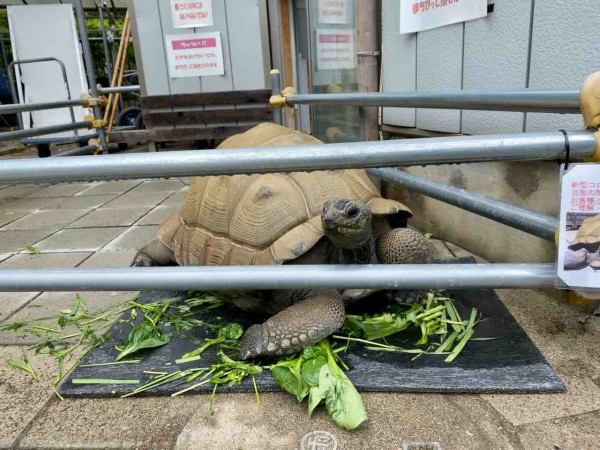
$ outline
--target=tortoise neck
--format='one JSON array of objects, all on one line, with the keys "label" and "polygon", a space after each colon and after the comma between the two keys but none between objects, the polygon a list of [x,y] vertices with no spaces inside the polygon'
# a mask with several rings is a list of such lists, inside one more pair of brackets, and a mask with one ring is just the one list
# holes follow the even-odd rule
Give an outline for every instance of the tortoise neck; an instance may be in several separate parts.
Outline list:
[{"label": "tortoise neck", "polygon": [[378,262],[375,245],[375,241],[372,237],[360,245],[349,248],[345,248],[333,245],[332,244],[331,261],[332,264],[377,264]]}]

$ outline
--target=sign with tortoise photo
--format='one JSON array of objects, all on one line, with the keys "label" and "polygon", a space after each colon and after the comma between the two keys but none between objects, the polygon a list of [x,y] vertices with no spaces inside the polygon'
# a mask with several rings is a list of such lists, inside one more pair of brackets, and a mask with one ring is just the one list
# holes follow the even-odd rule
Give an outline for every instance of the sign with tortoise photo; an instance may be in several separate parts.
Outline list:
[{"label": "sign with tortoise photo", "polygon": [[594,164],[576,164],[570,166],[568,171],[562,176],[561,191],[560,226],[558,241],[558,259],[557,270],[559,280],[569,287],[586,288],[600,288],[600,167]]}]

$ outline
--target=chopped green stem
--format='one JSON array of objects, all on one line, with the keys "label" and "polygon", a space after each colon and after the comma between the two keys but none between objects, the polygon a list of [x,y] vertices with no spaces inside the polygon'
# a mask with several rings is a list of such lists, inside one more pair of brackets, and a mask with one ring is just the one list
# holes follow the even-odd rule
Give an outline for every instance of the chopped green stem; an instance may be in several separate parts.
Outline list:
[{"label": "chopped green stem", "polygon": [[99,363],[82,365],[79,367],[86,367],[107,366],[111,365],[128,364],[137,364],[141,362],[143,360],[139,359],[137,360],[133,360],[123,361],[113,362]]},{"label": "chopped green stem", "polygon": [[74,384],[140,384],[140,380],[136,379],[105,379],[83,378],[77,378],[70,381]]}]

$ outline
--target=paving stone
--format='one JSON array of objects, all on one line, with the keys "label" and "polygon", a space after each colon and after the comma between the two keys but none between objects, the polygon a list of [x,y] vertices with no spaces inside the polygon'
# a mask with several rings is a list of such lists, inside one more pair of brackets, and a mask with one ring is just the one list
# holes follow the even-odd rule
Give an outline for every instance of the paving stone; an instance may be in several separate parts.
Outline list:
[{"label": "paving stone", "polygon": [[81,209],[75,209],[73,210],[48,210],[36,211],[4,227],[3,230],[45,230],[56,231],[64,227],[86,214],[89,210]]},{"label": "paving stone", "polygon": [[108,194],[121,194],[128,191],[142,182],[142,180],[119,180],[117,181],[97,182],[85,189],[77,193],[76,196],[80,196]]},{"label": "paving stone", "polygon": [[23,217],[28,214],[29,214],[29,211],[8,211],[0,210],[0,227],[2,227],[17,220],[22,217]]},{"label": "paving stone", "polygon": [[181,209],[181,205],[159,205],[136,222],[136,225],[156,225],[160,224],[167,218],[180,211]]},{"label": "paving stone", "polygon": [[191,185],[192,182],[194,177],[180,177],[179,180],[184,184],[188,186]]},{"label": "paving stone", "polygon": [[158,226],[134,226],[130,228],[107,245],[100,251],[103,252],[109,251],[110,252],[128,250],[138,250],[150,241],[157,237]]},{"label": "paving stone", "polygon": [[11,231],[4,231],[0,230],[0,252],[5,253],[17,253],[27,246],[32,246],[52,233],[52,231],[45,230]]},{"label": "paving stone", "polygon": [[177,191],[161,204],[162,205],[175,205],[181,208],[183,205],[185,199],[185,195],[186,195],[189,189],[189,187],[187,186]]},{"label": "paving stone", "polygon": [[[63,309],[71,308],[78,292],[44,292],[7,319],[6,323],[10,323],[58,316]],[[121,305],[137,294],[137,292],[123,291],[84,291],[79,293],[91,313]],[[40,341],[40,338],[25,332],[15,331],[5,331],[0,334],[1,344],[20,345],[32,345]],[[40,326],[58,327],[57,319],[53,318],[37,322]],[[63,332],[67,334],[76,333],[77,329],[70,325]]]},{"label": "paving stone", "polygon": [[455,257],[451,251],[448,248],[443,241],[436,239],[430,239],[427,241],[431,248],[433,255],[434,259],[454,259]]},{"label": "paving stone", "polygon": [[142,207],[152,207],[157,205],[169,196],[170,192],[154,192],[133,194],[128,192],[104,205],[105,208],[119,208]]},{"label": "paving stone", "polygon": [[181,188],[183,184],[179,179],[175,178],[176,179],[160,180],[152,180],[146,181],[140,184],[130,191],[129,193],[134,194],[144,193],[165,192],[172,192],[177,190]]},{"label": "paving stone", "polygon": [[0,198],[4,199],[9,198],[19,198],[46,187],[45,185],[21,184],[23,185],[15,185],[6,187],[0,190]]},{"label": "paving stone", "polygon": [[477,263],[488,263],[488,261],[478,255],[476,255],[450,242],[445,243],[450,252],[457,258],[470,257],[474,257]]},{"label": "paving stone", "polygon": [[108,194],[106,195],[94,195],[82,196],[62,197],[57,205],[45,209],[59,209],[63,210],[68,209],[92,209],[97,208],[117,197],[117,194]]},{"label": "paving stone", "polygon": [[57,208],[65,197],[53,197],[51,198],[21,198],[0,203],[0,211],[26,211],[30,212],[32,211]]},{"label": "paving stone", "polygon": [[50,268],[71,267],[75,267],[91,255],[91,252],[74,252],[72,253],[47,253],[33,254],[23,253],[15,255],[0,263],[0,267],[5,268]]},{"label": "paving stone", "polygon": [[298,404],[289,394],[273,393],[261,393],[261,404],[257,405],[252,394],[221,395],[217,393],[214,415],[209,413],[209,395],[196,396],[197,413],[189,421],[178,438],[176,448],[180,450],[207,449],[220,449],[299,448],[303,435],[318,430],[324,430],[334,435],[340,449],[401,449],[404,443],[420,441],[439,442],[442,449],[512,449],[514,436],[512,430],[498,427],[503,418],[475,396],[395,394],[367,393],[363,394],[369,421],[350,433],[342,430],[335,426],[323,408],[319,407],[312,417],[308,416],[306,403]]},{"label": "paving stone", "polygon": [[70,229],[64,229],[41,241],[36,246],[41,252],[70,252],[97,251],[120,234],[124,232],[127,228],[123,227],[107,227],[105,228],[92,228]]},{"label": "paving stone", "polygon": [[[16,311],[20,309],[39,294],[39,292],[0,292],[0,321],[4,320]],[[0,332],[0,345],[3,341],[3,336]]]},{"label": "paving stone", "polygon": [[29,353],[26,348],[14,346],[0,346],[0,448],[10,448],[21,432],[43,407],[53,395],[48,388],[57,373],[57,366],[53,357],[45,355],[37,355],[29,360],[41,382],[34,382],[28,373],[8,366],[5,362],[9,359],[20,359],[25,352]]},{"label": "paving stone", "polygon": [[128,250],[130,251],[99,252],[94,254],[79,265],[81,267],[129,267],[133,259],[137,252],[136,250]]},{"label": "paving stone", "polygon": [[26,196],[30,198],[35,197],[61,197],[70,196],[75,194],[85,189],[90,186],[90,183],[62,183],[64,184],[59,184],[45,187],[41,189],[36,190]]},{"label": "paving stone", "polygon": [[524,449],[543,449],[566,450],[586,450],[598,449],[599,444],[600,414],[600,410],[592,413],[556,420],[546,421],[533,424],[524,425],[517,428],[519,437]]},{"label": "paving stone", "polygon": [[150,398],[107,399],[66,399],[62,402],[54,399],[50,401],[44,412],[34,420],[32,425],[21,441],[22,448],[75,448],[80,449],[103,448],[172,449],[176,439],[188,420],[196,412],[198,405],[196,400],[185,398],[154,397]]},{"label": "paving stone", "polygon": [[88,213],[86,216],[69,225],[68,228],[110,227],[113,226],[130,226],[151,209],[149,206],[144,208],[100,208]]}]

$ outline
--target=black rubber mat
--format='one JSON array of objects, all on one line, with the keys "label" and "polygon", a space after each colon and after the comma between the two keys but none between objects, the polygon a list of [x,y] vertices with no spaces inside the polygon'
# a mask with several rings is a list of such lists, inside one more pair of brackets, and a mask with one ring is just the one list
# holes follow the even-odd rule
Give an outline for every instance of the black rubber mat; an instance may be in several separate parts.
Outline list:
[{"label": "black rubber mat", "polygon": [[[566,387],[527,335],[491,289],[449,290],[447,294],[453,298],[462,317],[467,317],[471,308],[476,307],[484,318],[476,327],[474,338],[492,337],[497,339],[478,341],[469,341],[459,356],[451,363],[444,363],[444,355],[423,355],[416,359],[410,354],[366,351],[361,344],[352,344],[342,357],[350,369],[347,374],[359,391],[400,392],[489,393],[547,393],[564,391]],[[116,397],[131,391],[136,385],[104,385],[72,384],[71,379],[79,378],[141,379],[145,383],[149,378],[143,371],[171,372],[197,366],[206,367],[217,362],[216,347],[209,348],[199,361],[178,365],[174,362],[185,353],[198,347],[205,338],[213,338],[215,333],[202,329],[195,329],[183,337],[174,337],[168,345],[144,352],[142,363],[88,367],[80,365],[112,362],[118,353],[115,349],[129,333],[130,325],[116,323],[111,334],[116,337],[91,351],[60,387],[59,392],[63,397]],[[200,315],[199,319],[209,321],[217,317],[240,323],[245,327],[261,321],[265,318],[250,315],[228,306]],[[255,378],[259,391],[281,391],[269,372],[265,370]],[[141,395],[167,395],[184,389],[188,384],[171,384],[148,391]],[[141,302],[148,302],[175,297],[175,292],[150,292],[142,295]],[[219,391],[253,392],[252,380],[247,379],[241,384],[230,388],[220,387]],[[385,339],[391,344],[400,344],[401,333]],[[198,387],[195,392],[210,392],[213,386],[208,384]],[[382,309],[385,305],[371,302],[368,307],[373,312],[378,308]],[[457,263],[474,262],[468,258],[451,261]],[[270,363],[264,359],[262,365]]]}]

